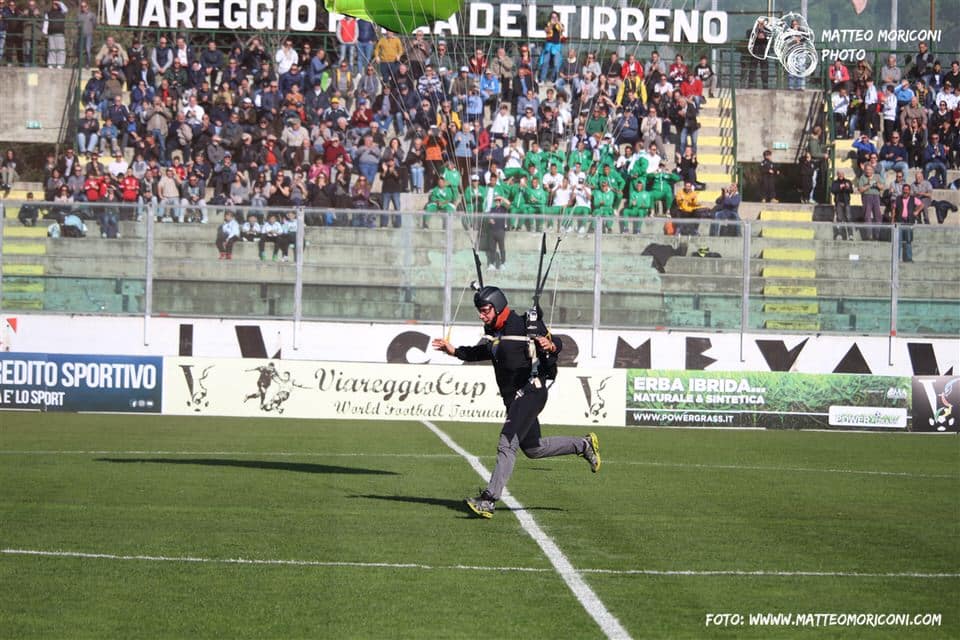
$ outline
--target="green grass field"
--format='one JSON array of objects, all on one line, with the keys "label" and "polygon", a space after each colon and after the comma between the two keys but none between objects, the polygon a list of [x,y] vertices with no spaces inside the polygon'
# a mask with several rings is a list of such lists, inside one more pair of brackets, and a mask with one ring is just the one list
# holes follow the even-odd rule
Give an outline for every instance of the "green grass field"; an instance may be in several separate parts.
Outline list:
[{"label": "green grass field", "polygon": [[[512,512],[501,506],[491,521],[468,518],[461,500],[483,484],[476,472],[423,424],[45,414],[0,412],[0,637],[523,638],[597,638],[605,635]],[[600,429],[604,465],[594,476],[582,459],[519,460],[510,487],[513,495],[561,550],[600,600],[633,638],[960,637],[960,439],[955,436],[759,431]],[[705,627],[707,613],[939,613],[940,627],[820,627]],[[498,426],[441,423],[437,426],[491,468]],[[546,427],[547,434],[577,434],[581,429]]]}]

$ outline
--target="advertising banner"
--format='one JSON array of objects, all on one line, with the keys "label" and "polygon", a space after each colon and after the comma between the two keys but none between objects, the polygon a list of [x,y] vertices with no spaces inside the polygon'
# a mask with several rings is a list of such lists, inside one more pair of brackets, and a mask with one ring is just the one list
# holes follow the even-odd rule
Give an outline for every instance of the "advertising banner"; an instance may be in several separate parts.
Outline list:
[{"label": "advertising banner", "polygon": [[[560,369],[617,369],[739,371],[786,371],[816,374],[858,374],[900,376],[937,376],[960,370],[960,340],[953,338],[924,338],[756,333],[704,333],[689,331],[660,331],[554,328],[564,343],[559,359]],[[431,339],[446,335],[448,329],[438,324],[384,324],[305,321],[296,326],[291,320],[249,320],[152,317],[145,341],[143,317],[75,316],[70,325],[77,333],[101,335],[104,321],[110,323],[110,333],[94,345],[96,353],[131,355],[359,362],[401,364],[461,365],[460,361],[430,348]],[[76,353],[92,347],[62,331],[62,315],[0,315],[0,351]],[[450,338],[454,345],[475,344],[482,334],[482,328],[474,322],[453,327]]]},{"label": "advertising banner", "polygon": [[159,357],[137,357],[94,355],[75,355],[28,353],[0,353],[0,409],[37,409],[45,411],[80,411],[157,413],[161,412],[163,374],[163,359]]},{"label": "advertising banner", "polygon": [[960,432],[960,376],[918,376],[913,378],[912,397],[912,430],[930,432]]},{"label": "advertising banner", "polygon": [[908,377],[757,372],[658,371],[631,369],[627,373],[626,425],[790,429],[821,428],[883,430],[903,430],[908,428],[912,380]]},{"label": "advertising banner", "polygon": [[[491,366],[445,366],[393,365],[252,359],[166,358],[164,409],[167,414],[259,417],[270,416],[316,419],[349,419],[432,420],[500,423],[506,417]],[[587,374],[561,370],[541,419],[543,423],[623,426],[625,371],[595,370]]]}]

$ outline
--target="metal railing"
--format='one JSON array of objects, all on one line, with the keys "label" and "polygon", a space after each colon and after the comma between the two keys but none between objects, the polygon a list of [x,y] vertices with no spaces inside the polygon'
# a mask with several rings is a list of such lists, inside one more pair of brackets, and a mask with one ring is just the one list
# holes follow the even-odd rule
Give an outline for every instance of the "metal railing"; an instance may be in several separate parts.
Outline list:
[{"label": "metal railing", "polygon": [[[442,213],[347,210],[229,208],[240,219],[292,213],[299,231],[282,238],[239,240],[229,248],[229,259],[214,245],[225,207],[206,206],[207,224],[155,222],[153,206],[31,203],[41,217],[33,228],[18,221],[24,202],[0,204],[4,229],[0,237],[0,311],[154,315],[280,318],[298,323],[302,320],[464,322],[470,281],[476,280],[472,250],[481,218],[461,212]],[[762,331],[960,336],[960,292],[941,284],[955,278],[960,227],[949,225],[879,225],[806,223],[814,238],[789,242],[780,231],[794,225],[762,221],[501,214],[514,230],[505,232],[505,267],[485,267],[484,278],[503,287],[511,298],[522,302],[529,296],[538,257],[540,229],[564,239],[543,299],[548,319],[559,326],[598,328],[649,328],[745,332]],[[485,265],[500,263],[488,234],[479,234],[479,246]],[[86,223],[86,237],[77,237],[59,221]],[[908,235],[916,264],[901,264]],[[202,213],[198,207],[184,206],[184,216]],[[669,223],[675,235],[664,234]]]}]

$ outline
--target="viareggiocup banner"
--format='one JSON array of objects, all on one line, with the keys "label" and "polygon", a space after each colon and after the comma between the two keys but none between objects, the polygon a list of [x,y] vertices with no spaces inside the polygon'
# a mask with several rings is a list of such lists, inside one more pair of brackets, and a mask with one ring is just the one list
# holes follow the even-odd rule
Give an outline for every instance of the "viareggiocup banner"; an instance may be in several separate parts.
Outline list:
[{"label": "viareggiocup banner", "polygon": [[163,357],[57,354],[0,352],[0,409],[38,409],[44,411],[63,411],[132,412],[159,413],[161,409],[163,374]]},{"label": "viareggiocup banner", "polygon": [[[311,419],[430,420],[500,423],[506,416],[491,366],[406,365],[255,359],[166,358],[164,412],[169,414],[262,417],[287,417]],[[557,381],[551,388],[547,407],[541,415],[541,422],[550,424],[623,426],[625,370],[561,370]]]},{"label": "viareggiocup banner", "polygon": [[911,401],[911,377],[834,374],[802,374],[786,372],[745,372],[659,371],[629,369],[627,376],[626,401],[626,425],[789,429],[818,428],[886,430],[903,430],[909,427]]}]

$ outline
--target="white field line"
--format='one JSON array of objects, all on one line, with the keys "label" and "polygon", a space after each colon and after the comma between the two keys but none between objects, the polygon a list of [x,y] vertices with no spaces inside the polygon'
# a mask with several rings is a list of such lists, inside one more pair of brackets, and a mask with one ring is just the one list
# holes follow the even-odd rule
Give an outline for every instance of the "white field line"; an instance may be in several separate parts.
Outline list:
[{"label": "white field line", "polygon": [[[505,491],[501,498],[505,505],[513,511],[523,529],[537,544],[585,610],[599,626],[607,638],[616,639],[629,639],[630,635],[617,619],[607,608],[556,544],[540,527],[535,520],[509,492]],[[478,458],[464,449],[449,436],[430,421],[424,419],[422,423],[429,429],[449,448],[465,459],[477,474],[486,481],[491,474]]]},{"label": "white field line", "polygon": [[[469,565],[432,565],[417,563],[402,563],[281,559],[227,558],[211,558],[188,556],[125,555],[86,552],[6,548],[0,550],[0,555],[128,561],[210,564],[288,566],[327,568],[355,568],[440,571],[472,571],[489,572],[552,573],[555,569],[536,567],[487,566]],[[890,572],[800,571],[734,570],[666,570],[644,569],[579,569],[580,573],[622,576],[720,577],[727,576],[770,577],[835,577],[868,578],[951,579],[960,578],[960,573]]]},{"label": "white field line", "polygon": [[[325,458],[329,457],[364,458],[459,458],[458,454],[392,453],[306,452],[204,451],[162,450],[0,450],[0,455],[153,455],[198,456],[232,455],[237,456],[302,457]],[[802,467],[783,467],[756,465],[731,465],[669,462],[634,460],[609,460],[605,458],[604,465],[627,465],[702,469],[762,471],[801,473],[827,473],[933,479],[960,479],[960,474],[931,474],[893,471]]]}]

